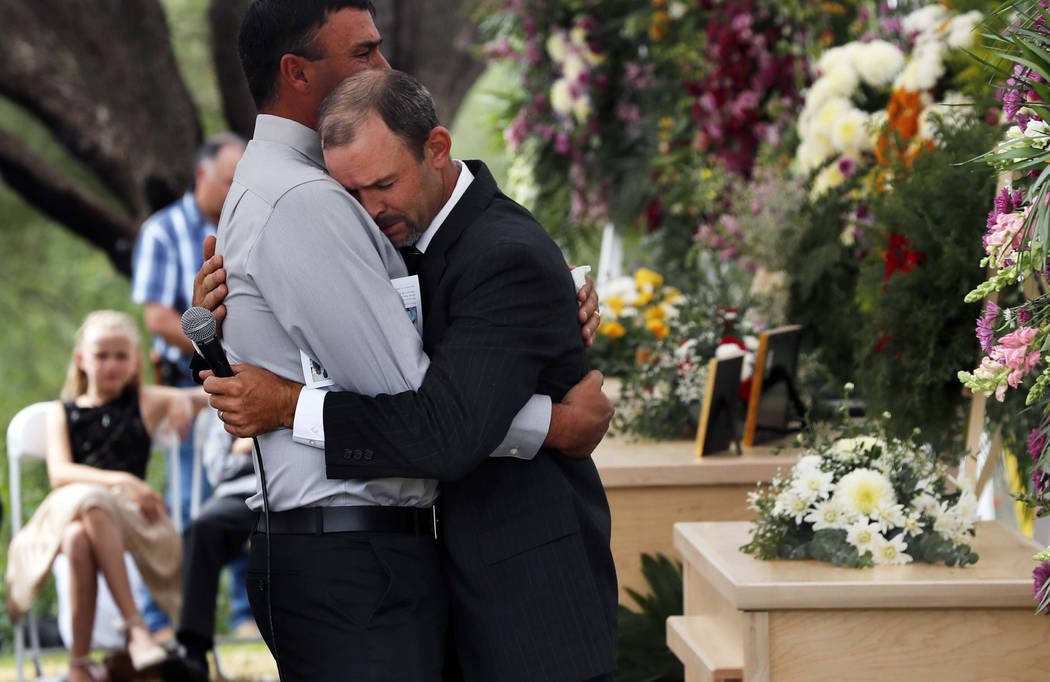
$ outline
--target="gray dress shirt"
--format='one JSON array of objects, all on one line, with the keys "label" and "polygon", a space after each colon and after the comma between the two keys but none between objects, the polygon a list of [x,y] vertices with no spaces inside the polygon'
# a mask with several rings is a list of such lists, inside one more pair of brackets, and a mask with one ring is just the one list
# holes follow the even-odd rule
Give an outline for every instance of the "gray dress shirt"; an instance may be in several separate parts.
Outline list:
[{"label": "gray dress shirt", "polygon": [[[217,253],[223,254],[229,292],[225,301],[228,313],[223,325],[224,343],[231,362],[254,364],[289,379],[304,383],[300,350],[321,363],[335,383],[331,390],[349,390],[366,395],[393,394],[418,388],[429,365],[422,343],[389,279],[407,275],[401,256],[362,208],[325,170],[317,132],[288,119],[260,114],[254,134],[239,164],[219,222]],[[361,480],[327,480],[323,451],[293,441],[291,429],[281,429],[258,437],[268,483],[271,510],[278,511],[307,506],[365,505],[430,506],[438,495],[436,480],[393,478]],[[247,501],[252,509],[262,509],[259,491]]]}]

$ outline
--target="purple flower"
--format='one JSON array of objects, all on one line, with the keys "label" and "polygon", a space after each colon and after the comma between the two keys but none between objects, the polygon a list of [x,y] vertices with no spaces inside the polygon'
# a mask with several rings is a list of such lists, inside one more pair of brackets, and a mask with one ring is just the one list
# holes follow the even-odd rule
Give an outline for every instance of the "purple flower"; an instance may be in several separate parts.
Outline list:
[{"label": "purple flower", "polygon": [[976,320],[976,336],[980,343],[982,350],[986,353],[990,353],[994,345],[995,339],[994,323],[999,313],[999,308],[993,301],[988,301],[984,315]]},{"label": "purple flower", "polygon": [[1038,601],[1040,591],[1050,578],[1050,561],[1042,561],[1033,571],[1033,595]]},{"label": "purple flower", "polygon": [[1032,318],[1032,314],[1030,310],[1025,306],[1021,306],[1016,309],[1016,313],[1018,318],[1019,323],[1023,325],[1027,324]]},{"label": "purple flower", "polygon": [[844,176],[849,177],[855,172],[857,165],[856,160],[850,157],[843,156],[838,163],[838,169]]}]

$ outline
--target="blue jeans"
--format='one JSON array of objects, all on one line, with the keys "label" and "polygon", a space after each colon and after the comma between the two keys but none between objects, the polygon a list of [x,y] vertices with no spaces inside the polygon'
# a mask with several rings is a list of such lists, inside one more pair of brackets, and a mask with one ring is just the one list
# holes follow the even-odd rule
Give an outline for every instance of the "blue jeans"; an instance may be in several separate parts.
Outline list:
[{"label": "blue jeans", "polygon": [[247,552],[244,552],[228,564],[230,572],[230,603],[229,626],[231,630],[245,622],[254,622],[254,618],[248,598],[245,576],[248,557]]}]

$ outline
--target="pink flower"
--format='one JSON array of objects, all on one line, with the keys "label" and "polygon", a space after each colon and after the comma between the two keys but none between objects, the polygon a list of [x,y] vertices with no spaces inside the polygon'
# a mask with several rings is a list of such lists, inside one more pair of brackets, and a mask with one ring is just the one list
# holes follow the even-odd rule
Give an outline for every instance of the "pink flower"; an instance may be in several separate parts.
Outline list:
[{"label": "pink flower", "polygon": [[1041,356],[1039,350],[1028,350],[1039,331],[1031,327],[1024,326],[1001,338],[998,345],[993,348],[989,356],[992,360],[1011,369],[1006,381],[1010,386],[1015,388],[1019,386],[1023,378],[1040,362]]}]

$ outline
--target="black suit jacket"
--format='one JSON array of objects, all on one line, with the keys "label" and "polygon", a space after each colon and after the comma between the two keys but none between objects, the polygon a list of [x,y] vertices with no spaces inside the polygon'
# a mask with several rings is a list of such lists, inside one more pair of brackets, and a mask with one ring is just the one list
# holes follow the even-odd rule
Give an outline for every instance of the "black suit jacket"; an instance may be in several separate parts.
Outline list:
[{"label": "black suit jacket", "polygon": [[452,596],[451,619],[462,668],[467,680],[500,681],[584,680],[615,670],[617,585],[609,544],[610,522],[607,500],[592,459],[573,460],[543,448],[532,461],[486,457],[501,441],[516,413],[534,393],[547,394],[556,402],[586,373],[586,358],[577,320],[578,305],[572,280],[561,252],[530,213],[501,193],[484,163],[466,162],[475,178],[429,245],[419,269],[424,313],[424,344],[432,363],[419,391],[371,398],[344,391],[327,395],[324,412],[328,478],[431,477],[441,478],[441,532],[446,550],[446,577]]}]

